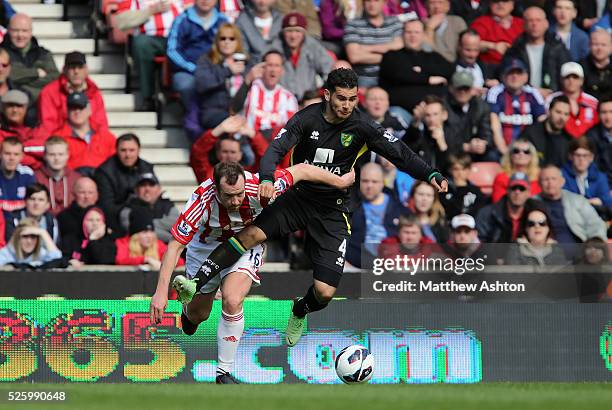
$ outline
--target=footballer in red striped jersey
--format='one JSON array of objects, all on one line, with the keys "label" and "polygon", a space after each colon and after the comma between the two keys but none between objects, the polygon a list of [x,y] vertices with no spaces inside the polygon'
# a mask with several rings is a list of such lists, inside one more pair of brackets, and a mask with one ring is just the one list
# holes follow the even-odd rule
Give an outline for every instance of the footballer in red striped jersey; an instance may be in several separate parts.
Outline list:
[{"label": "footballer in red striped jersey", "polygon": [[[160,323],[167,304],[170,277],[183,250],[187,246],[186,261],[186,276],[192,278],[196,275],[212,250],[250,224],[263,208],[258,198],[259,175],[246,172],[238,163],[220,163],[215,167],[213,179],[206,180],[195,190],[171,231],[173,237],[163,258],[156,292],[151,301],[151,322]],[[194,334],[199,324],[208,318],[216,292],[220,287],[222,291],[222,313],[218,328],[218,358],[217,383],[239,383],[231,374],[237,348],[244,326],[242,304],[251,287],[260,283],[258,272],[263,262],[263,244],[249,250],[235,263],[210,281],[197,289],[197,293],[188,303],[184,303],[181,318],[183,332],[189,335]],[[315,166],[304,164],[299,164],[286,169],[277,170],[274,174],[276,195],[281,195],[299,181],[304,180],[328,184],[340,189],[347,189],[354,181],[354,172],[339,176]],[[181,293],[180,285],[188,280],[180,274],[173,282],[173,287]]]}]

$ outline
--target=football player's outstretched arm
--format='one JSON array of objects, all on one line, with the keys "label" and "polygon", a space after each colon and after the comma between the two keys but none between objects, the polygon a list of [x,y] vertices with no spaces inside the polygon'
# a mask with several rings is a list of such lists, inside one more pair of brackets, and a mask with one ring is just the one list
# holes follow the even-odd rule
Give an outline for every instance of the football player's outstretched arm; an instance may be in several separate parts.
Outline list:
[{"label": "football player's outstretched arm", "polygon": [[334,174],[322,168],[308,164],[301,163],[292,166],[286,169],[292,174],[294,184],[302,180],[329,185],[339,189],[347,189],[355,182],[355,174],[354,169],[342,176]]},{"label": "football player's outstretched arm", "polygon": [[404,143],[380,126],[380,125],[371,122],[366,125],[368,138],[367,139],[367,144],[370,149],[388,160],[392,163],[400,170],[409,174],[413,177],[430,183],[440,192],[447,192],[448,188],[448,182],[437,169],[435,169],[424,161]]},{"label": "football player's outstretched arm", "polygon": [[185,246],[177,241],[176,239],[171,239],[168,245],[168,247],[163,257],[158,279],[156,291],[151,300],[150,309],[150,317],[152,325],[161,323],[162,317],[168,302],[168,293],[170,278],[177,264],[181,254]]}]

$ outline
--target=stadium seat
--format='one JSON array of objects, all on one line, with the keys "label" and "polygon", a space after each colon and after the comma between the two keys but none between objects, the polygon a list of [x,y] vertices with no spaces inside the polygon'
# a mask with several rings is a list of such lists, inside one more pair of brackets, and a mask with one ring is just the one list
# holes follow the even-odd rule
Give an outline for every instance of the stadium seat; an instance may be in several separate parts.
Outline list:
[{"label": "stadium seat", "polygon": [[480,188],[485,195],[490,195],[492,192],[492,187],[495,176],[501,171],[501,165],[496,162],[474,162],[471,167],[471,171],[469,179],[470,182]]},{"label": "stadium seat", "polygon": [[166,102],[171,101],[178,101],[180,98],[179,94],[172,89],[171,72],[168,60],[166,56],[159,56],[154,59],[156,66],[155,102],[157,119],[157,129],[162,129],[163,119],[163,108]]}]

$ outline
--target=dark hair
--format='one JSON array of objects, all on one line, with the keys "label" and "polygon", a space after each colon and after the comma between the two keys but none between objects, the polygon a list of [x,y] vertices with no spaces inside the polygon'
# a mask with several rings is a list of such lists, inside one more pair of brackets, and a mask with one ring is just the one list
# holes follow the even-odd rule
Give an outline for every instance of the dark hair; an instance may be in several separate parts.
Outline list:
[{"label": "dark hair", "polygon": [[227,185],[235,185],[241,175],[244,179],[245,177],[244,169],[239,163],[233,162],[222,162],[217,164],[214,168],[213,177],[215,185],[218,191],[220,191],[220,183],[221,179],[225,177]]},{"label": "dark hair", "polygon": [[608,103],[612,103],[612,95],[610,96],[606,96],[601,98],[598,103],[598,113],[601,112],[601,108],[603,104]]},{"label": "dark hair", "polygon": [[526,231],[528,218],[530,213],[537,211],[541,212],[545,215],[549,230],[548,238],[554,238],[555,233],[552,225],[550,215],[546,205],[539,201],[536,200],[532,201],[528,201],[525,205],[524,211],[520,221],[519,237],[523,236],[527,237]]},{"label": "dark hair", "polygon": [[281,59],[284,63],[285,59],[285,58],[282,52],[276,49],[271,49],[268,51],[262,56],[261,61],[264,62],[265,62],[268,56],[271,55],[275,54],[281,57]]},{"label": "dark hair", "polygon": [[6,144],[16,146],[16,145],[20,145],[22,148],[23,151],[23,144],[17,137],[13,136],[9,136],[5,138],[4,138],[2,142],[2,145]]},{"label": "dark hair", "polygon": [[[564,0],[562,1],[567,1],[571,2],[576,10],[578,9],[578,8],[577,4],[575,0]],[[555,7],[557,6],[557,2],[561,0],[554,0],[553,7]]]},{"label": "dark hair", "polygon": [[352,69],[342,68],[337,68],[339,69],[332,70],[329,74],[325,85],[325,89],[329,90],[331,94],[336,91],[336,87],[351,89],[357,87],[357,82],[358,78],[356,73]]},{"label": "dark hair", "polygon": [[26,199],[30,198],[32,195],[41,192],[45,192],[46,196],[47,196],[47,200],[50,200],[50,194],[48,189],[45,185],[36,182],[26,187],[26,191],[25,196]]},{"label": "dark hair", "polygon": [[125,133],[127,134],[123,134],[117,138],[116,143],[117,150],[120,144],[121,143],[127,141],[133,141],[137,144],[140,149],[141,145],[139,138],[134,134],[132,133]]},{"label": "dark hair", "polygon": [[307,100],[315,99],[323,97],[322,96],[320,90],[316,89],[312,89],[314,90],[309,90],[305,91],[300,102],[301,103],[302,103]]},{"label": "dark hair", "polygon": [[564,103],[569,105],[570,103],[569,98],[565,95],[558,95],[552,99],[549,105],[549,110],[553,109],[556,104],[559,103]]},{"label": "dark hair", "polygon": [[587,150],[592,153],[596,153],[590,141],[585,137],[581,137],[576,139],[572,139],[569,144],[568,151],[570,154],[573,153],[579,149],[583,149]]},{"label": "dark hair", "polygon": [[423,102],[427,105],[436,104],[440,104],[443,110],[447,112],[446,106],[442,98],[436,95],[430,94],[424,97]]},{"label": "dark hair", "polygon": [[581,254],[580,262],[584,264],[588,264],[586,256],[586,252],[587,248],[593,248],[602,249],[603,253],[602,263],[606,264],[609,260],[609,247],[608,243],[599,237],[591,237],[586,240],[583,244],[582,249],[582,256]]},{"label": "dark hair", "polygon": [[460,32],[458,39],[458,44],[461,44],[462,41],[464,36],[469,35],[477,36],[480,37],[480,34],[476,31],[473,29],[469,28]]}]

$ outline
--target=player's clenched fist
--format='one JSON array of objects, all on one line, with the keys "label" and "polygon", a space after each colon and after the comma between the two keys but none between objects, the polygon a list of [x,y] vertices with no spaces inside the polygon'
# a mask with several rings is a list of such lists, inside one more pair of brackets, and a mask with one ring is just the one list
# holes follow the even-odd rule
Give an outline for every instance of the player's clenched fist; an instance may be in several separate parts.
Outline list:
[{"label": "player's clenched fist", "polygon": [[167,306],[168,300],[167,294],[156,292],[151,300],[150,307],[150,319],[152,324],[157,324],[161,323],[164,312]]},{"label": "player's clenched fist", "polygon": [[270,201],[270,200],[274,199],[276,193],[274,185],[271,181],[263,181],[259,184],[258,195],[258,199],[263,206],[267,205]]}]

